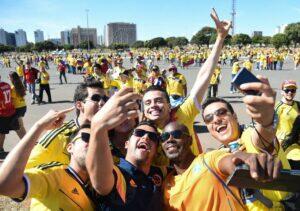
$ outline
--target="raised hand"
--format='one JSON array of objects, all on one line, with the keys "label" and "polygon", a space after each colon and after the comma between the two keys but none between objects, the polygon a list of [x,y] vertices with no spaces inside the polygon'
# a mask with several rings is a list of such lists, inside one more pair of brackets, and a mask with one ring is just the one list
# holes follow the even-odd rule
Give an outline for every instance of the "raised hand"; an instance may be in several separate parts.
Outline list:
[{"label": "raised hand", "polygon": [[97,128],[103,127],[107,130],[109,130],[120,124],[127,119],[131,118],[135,118],[138,117],[139,111],[139,107],[137,101],[137,100],[141,98],[140,94],[134,93],[132,88],[124,88],[119,91],[115,93],[95,115],[92,120],[92,129],[99,127]]},{"label": "raised hand", "polygon": [[246,105],[246,111],[255,121],[263,126],[268,126],[272,124],[274,115],[274,109],[276,92],[272,89],[267,78],[261,76],[257,76],[257,78],[262,82],[260,83],[247,83],[240,86],[241,91],[242,90],[254,90],[260,92],[261,94],[260,96],[248,95],[243,98],[243,100]]},{"label": "raised hand", "polygon": [[59,127],[62,125],[67,113],[68,113],[73,110],[74,110],[74,107],[72,107],[67,109],[59,111],[52,110],[52,109],[48,111],[48,113],[41,118],[37,123],[39,127],[41,127],[46,130],[51,130]]},{"label": "raised hand", "polygon": [[231,27],[231,21],[226,21],[228,20],[223,21],[220,21],[218,16],[214,8],[213,8],[211,13],[210,15],[212,19],[213,19],[215,23],[218,36],[219,36],[224,39],[228,34]]}]

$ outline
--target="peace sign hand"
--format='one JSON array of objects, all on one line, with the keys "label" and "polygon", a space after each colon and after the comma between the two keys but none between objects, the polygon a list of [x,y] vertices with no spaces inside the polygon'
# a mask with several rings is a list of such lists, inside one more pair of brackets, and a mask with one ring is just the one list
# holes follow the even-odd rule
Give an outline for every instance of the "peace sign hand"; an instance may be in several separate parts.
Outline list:
[{"label": "peace sign hand", "polygon": [[218,16],[214,8],[213,8],[211,13],[210,15],[212,19],[213,19],[215,23],[218,36],[224,39],[228,34],[231,27],[231,21],[226,21],[228,20],[222,21],[220,21]]}]

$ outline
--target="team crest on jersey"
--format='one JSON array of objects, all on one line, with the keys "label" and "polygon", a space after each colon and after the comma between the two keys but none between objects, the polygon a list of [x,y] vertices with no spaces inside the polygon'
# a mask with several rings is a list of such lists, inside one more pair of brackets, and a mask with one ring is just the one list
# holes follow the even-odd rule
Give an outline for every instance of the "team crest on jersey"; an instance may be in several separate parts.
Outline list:
[{"label": "team crest on jersey", "polygon": [[193,173],[199,173],[201,169],[201,165],[198,164],[194,166],[196,167],[193,168]]},{"label": "team crest on jersey", "polygon": [[77,189],[75,187],[71,192],[74,194],[79,195],[79,193]]},{"label": "team crest on jersey", "polygon": [[158,174],[154,174],[152,177],[152,179],[153,183],[157,186],[161,186],[162,184],[162,177]]}]

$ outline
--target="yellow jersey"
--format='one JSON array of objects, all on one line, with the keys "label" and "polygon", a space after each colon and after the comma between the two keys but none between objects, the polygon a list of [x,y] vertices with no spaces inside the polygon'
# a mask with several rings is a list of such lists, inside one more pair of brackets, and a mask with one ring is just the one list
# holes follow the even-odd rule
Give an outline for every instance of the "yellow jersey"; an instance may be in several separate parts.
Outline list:
[{"label": "yellow jersey", "polygon": [[22,64],[21,66],[17,66],[16,69],[16,71],[19,76],[19,77],[23,77],[24,75],[24,69]]},{"label": "yellow jersey", "polygon": [[[246,200],[246,205],[249,210],[253,211],[253,210],[257,211],[262,210],[273,210],[271,211],[280,210],[284,210],[284,206],[279,202],[284,199],[288,196],[290,195],[290,193],[282,191],[266,190],[259,190],[266,198],[272,201],[273,205],[274,206],[270,209],[268,208],[262,203],[258,200],[254,198],[249,200]],[[261,150],[256,147],[252,142],[251,138],[253,133],[255,133],[255,129],[254,128],[250,126],[244,130],[239,141],[240,145],[245,147],[247,153],[257,153],[255,154],[261,153]],[[279,159],[282,163],[283,169],[291,169],[291,168],[285,154],[283,150],[280,146],[277,146],[278,153],[275,156],[276,159]]]},{"label": "yellow jersey", "polygon": [[[208,153],[204,153],[197,156],[186,171],[179,175],[176,175],[174,170],[167,176],[163,184],[163,196],[164,210],[171,211],[178,210],[205,211],[246,210],[242,205],[242,201],[239,196],[239,190],[234,187],[229,187],[236,197],[232,196],[230,192],[224,188],[222,184],[209,170],[207,166],[212,170],[224,181],[228,177],[222,174],[218,166],[219,162],[224,156],[229,155],[223,150],[215,150]],[[204,164],[204,160],[207,165]]]},{"label": "yellow jersey", "polygon": [[232,68],[232,74],[237,74],[240,68],[239,63],[240,62],[234,62]]},{"label": "yellow jersey", "polygon": [[217,67],[214,71],[214,72],[210,80],[210,84],[212,85],[219,84],[221,72],[221,68],[219,67]]},{"label": "yellow jersey", "polygon": [[32,168],[41,164],[50,162],[55,161],[68,165],[70,161],[70,156],[66,149],[68,144],[71,140],[70,141],[70,136],[76,133],[79,127],[77,120],[71,120],[64,124],[59,128],[50,131],[45,134],[38,142],[34,147],[27,162],[26,169]]},{"label": "yellow jersey", "polygon": [[26,106],[26,103],[24,97],[22,97],[17,94],[14,86],[11,86],[11,94],[12,102],[15,108],[21,108]]},{"label": "yellow jersey", "polygon": [[49,79],[50,81],[49,74],[47,71],[43,71],[45,72],[40,72],[40,76],[41,80],[40,84],[49,84]]},{"label": "yellow jersey", "polygon": [[[31,198],[30,210],[35,210],[37,211],[44,210],[94,210],[95,208],[94,202],[96,198],[95,196],[89,187],[89,185],[81,180],[81,179],[72,168],[61,164],[57,162],[51,162],[53,163],[44,164],[34,168],[26,170],[24,176],[25,185],[27,191],[24,198]],[[17,199],[18,201],[22,201],[24,199]]]},{"label": "yellow jersey", "polygon": [[170,95],[178,95],[184,97],[185,97],[184,88],[186,85],[187,84],[184,75],[180,74],[181,73],[178,73],[168,76],[166,81],[167,85],[167,93]]}]

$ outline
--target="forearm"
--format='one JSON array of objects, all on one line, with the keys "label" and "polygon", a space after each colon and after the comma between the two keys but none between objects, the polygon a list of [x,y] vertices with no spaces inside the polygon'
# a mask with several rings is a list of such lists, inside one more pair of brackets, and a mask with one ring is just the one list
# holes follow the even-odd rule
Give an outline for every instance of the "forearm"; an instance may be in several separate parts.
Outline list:
[{"label": "forearm", "polygon": [[25,168],[27,162],[31,152],[41,134],[44,130],[40,125],[36,123],[26,134],[18,144],[14,148],[8,155],[3,163],[0,168],[0,194],[12,197],[21,197],[25,191],[25,187],[23,181],[23,176]]},{"label": "forearm", "polygon": [[270,153],[272,153],[274,149],[275,129],[272,128],[272,126],[267,127],[263,127],[261,124],[257,124],[253,126],[255,126],[256,130],[253,131],[252,138],[252,142],[258,149],[262,149],[267,151]]},{"label": "forearm", "polygon": [[97,192],[101,195],[106,195],[111,192],[114,184],[113,167],[113,160],[109,144],[108,134],[107,130],[99,130],[95,131],[92,128],[90,141],[88,150],[86,158],[86,165],[90,178],[92,185]]},{"label": "forearm", "polygon": [[190,94],[192,97],[196,97],[199,103],[201,103],[201,101],[208,87],[210,79],[216,67],[223,46],[224,38],[218,36],[211,53],[201,68],[198,74],[195,82],[191,90]]}]

